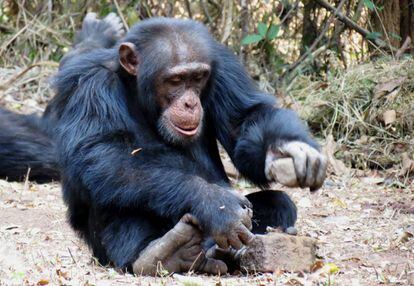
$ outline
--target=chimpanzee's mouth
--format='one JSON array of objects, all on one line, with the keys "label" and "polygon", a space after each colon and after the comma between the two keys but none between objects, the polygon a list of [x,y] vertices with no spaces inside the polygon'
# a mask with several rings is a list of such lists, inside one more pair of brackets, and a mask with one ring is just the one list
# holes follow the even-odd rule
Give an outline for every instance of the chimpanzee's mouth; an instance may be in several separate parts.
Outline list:
[{"label": "chimpanzee's mouth", "polygon": [[199,127],[199,125],[198,125],[194,127],[180,127],[174,124],[171,125],[180,133],[186,136],[193,136],[197,134]]}]

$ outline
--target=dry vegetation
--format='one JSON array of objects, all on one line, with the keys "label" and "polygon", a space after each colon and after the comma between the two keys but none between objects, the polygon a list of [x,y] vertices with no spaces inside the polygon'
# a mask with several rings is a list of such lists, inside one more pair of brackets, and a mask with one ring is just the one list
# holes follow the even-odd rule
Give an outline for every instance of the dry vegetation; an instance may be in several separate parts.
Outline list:
[{"label": "dry vegetation", "polygon": [[[278,90],[282,103],[298,111],[325,145],[330,163],[330,175],[322,190],[315,194],[299,189],[288,190],[299,207],[298,233],[318,239],[320,260],[311,273],[285,273],[277,270],[274,274],[252,273],[246,276],[206,277],[192,274],[188,277],[169,275],[158,278],[135,277],[96,265],[84,243],[77,238],[66,222],[59,184],[11,183],[0,179],[0,285],[251,285],[376,285],[381,284],[414,285],[414,112],[414,61],[408,58],[398,61],[388,58],[361,64],[356,63],[367,59],[366,48],[355,33],[347,31],[344,38],[348,41],[344,51],[346,60],[340,63],[324,45],[312,54],[325,60],[330,71],[322,75],[303,75],[313,61],[305,61],[295,72],[294,76]],[[31,6],[22,6],[23,1],[11,1],[17,4],[15,12],[11,11],[6,21],[0,16],[0,106],[22,113],[41,112],[53,94],[48,85],[49,78],[56,70],[58,60],[68,48],[73,34],[86,10],[91,9],[104,14],[110,10],[121,11],[128,25],[138,19],[133,10],[121,0],[118,8],[113,2],[92,3],[88,1],[66,1],[67,5],[56,5],[49,11],[47,5],[39,10],[34,9],[38,3],[51,3],[55,1],[31,1]],[[247,55],[247,65],[261,86],[270,92],[275,90],[275,71],[267,61],[263,47],[240,48],[239,44],[241,35],[246,32],[239,29],[241,7],[226,0],[223,16],[218,12],[220,7],[208,6],[207,15],[202,6],[190,0],[193,17],[207,22],[217,37]],[[290,64],[299,54],[298,46],[301,15],[289,21],[289,29],[282,29],[275,55],[282,55]],[[167,5],[155,1],[152,7],[142,6],[139,14],[188,16],[188,10],[176,1],[170,12]],[[254,1],[251,18],[258,19],[274,10],[276,1]],[[244,193],[254,191],[244,180],[233,179],[234,185]],[[346,70],[341,68],[346,61],[354,64]],[[254,23],[249,23],[247,31],[254,30]],[[286,67],[281,64],[280,74]],[[321,20],[326,16],[320,13]]]},{"label": "dry vegetation", "polygon": [[[250,274],[246,276],[207,277],[194,275],[189,278],[173,275],[160,278],[135,277],[118,273],[114,270],[96,265],[84,243],[77,238],[66,222],[59,184],[9,183],[0,179],[0,284],[11,285],[130,285],[218,285],[303,285],[367,285],[390,284],[409,285],[414,283],[414,185],[407,175],[404,185],[394,174],[402,169],[397,167],[386,171],[353,170],[337,166],[341,162],[330,156],[332,174],[326,182],[324,188],[316,194],[311,194],[304,190],[288,190],[299,207],[298,233],[316,238],[319,242],[320,263],[315,264],[315,272],[302,274],[277,272],[273,274]],[[2,105],[20,112],[36,112],[42,110],[51,93],[47,86],[49,76],[56,70],[48,65],[33,68],[23,74],[24,69],[0,69],[0,81],[4,82],[14,77],[15,81],[3,91]],[[318,88],[316,83],[307,82],[303,87],[303,93],[297,87],[292,93],[296,99],[297,94],[320,92],[338,91],[336,78],[324,88]],[[254,191],[248,183],[234,179],[234,185],[244,193]],[[328,142],[326,150],[331,155],[337,150],[332,142]],[[412,63],[403,61],[397,70],[403,72],[403,67]],[[349,75],[343,75],[343,79],[357,77],[351,70]],[[360,66],[364,72],[370,67]],[[315,105],[314,110],[322,110]],[[386,69],[393,70],[393,65]],[[394,77],[387,77],[391,82]],[[342,115],[341,120],[348,118]]]},{"label": "dry vegetation", "polygon": [[[327,81],[312,81],[310,77],[302,76],[291,83],[288,93],[298,102],[296,108],[312,129],[324,137],[332,133],[337,140],[342,145],[337,155],[351,166],[362,169],[371,168],[379,168],[384,169],[392,167],[402,162],[405,155],[414,153],[414,61],[410,59],[398,61],[381,59],[377,61],[359,65],[337,74]],[[410,160],[414,158],[406,158]]]}]

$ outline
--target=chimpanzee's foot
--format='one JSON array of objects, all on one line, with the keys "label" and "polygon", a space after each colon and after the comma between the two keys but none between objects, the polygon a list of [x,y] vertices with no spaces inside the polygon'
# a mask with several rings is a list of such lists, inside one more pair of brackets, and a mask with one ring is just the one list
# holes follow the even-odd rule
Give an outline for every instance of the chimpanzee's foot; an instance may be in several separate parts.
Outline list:
[{"label": "chimpanzee's foot", "polygon": [[228,272],[231,273],[237,270],[240,270],[240,263],[242,255],[246,252],[246,247],[242,247],[241,249],[237,250],[233,248],[224,249],[220,248],[216,245],[215,245],[209,249],[208,250],[206,254],[208,258],[222,261],[226,264],[228,268]]},{"label": "chimpanzee's foot", "polygon": [[82,28],[81,33],[83,33],[82,38],[87,38],[87,35],[100,36],[99,39],[95,39],[95,41],[100,42],[104,48],[110,48],[118,40],[123,36],[125,32],[123,26],[121,19],[114,13],[109,13],[105,18],[101,19],[97,18],[97,14],[92,12],[88,12],[84,19]]},{"label": "chimpanzee's foot", "polygon": [[110,13],[102,20],[107,23],[109,23],[108,24],[110,28],[107,29],[106,33],[113,36],[115,39],[119,39],[123,36],[125,32],[123,28],[123,24],[120,17],[119,17],[114,13]]},{"label": "chimpanzee's foot", "polygon": [[162,237],[152,242],[141,252],[139,257],[133,264],[133,272],[137,275],[156,275],[159,270],[164,269],[170,272],[180,272],[197,271],[212,274],[222,274],[227,272],[227,265],[222,261],[211,258],[207,258],[202,248],[203,237],[200,231],[197,227],[197,221],[193,216],[186,214],[174,228],[168,232]]}]

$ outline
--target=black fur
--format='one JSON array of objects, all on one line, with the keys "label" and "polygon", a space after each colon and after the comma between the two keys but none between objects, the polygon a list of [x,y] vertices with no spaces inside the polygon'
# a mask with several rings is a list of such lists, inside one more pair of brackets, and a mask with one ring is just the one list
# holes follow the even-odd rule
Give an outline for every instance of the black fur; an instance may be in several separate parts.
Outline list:
[{"label": "black fur", "polygon": [[[64,199],[69,208],[70,223],[85,239],[91,247],[95,256],[104,264],[112,262],[116,267],[129,267],[138,256],[140,251],[152,240],[162,235],[174,225],[184,213],[191,213],[200,219],[201,226],[207,234],[225,228],[232,219],[234,208],[242,202],[229,191],[230,185],[219,156],[216,140],[220,141],[241,173],[251,181],[261,186],[267,186],[264,169],[266,151],[270,145],[281,141],[298,140],[316,146],[303,125],[294,113],[277,107],[274,97],[259,91],[233,53],[213,39],[204,26],[194,21],[158,18],[143,21],[132,28],[123,40],[135,43],[139,57],[139,80],[124,73],[118,63],[118,45],[109,48],[105,45],[110,39],[103,40],[102,47],[67,57],[55,78],[54,84],[57,94],[47,107],[42,119],[42,130],[51,136],[47,136],[23,119],[13,119],[13,128],[0,123],[0,165],[3,176],[16,177],[17,164],[12,162],[11,155],[20,141],[25,140],[25,155],[18,152],[13,154],[23,171],[28,165],[35,169],[32,160],[25,161],[27,157],[41,158],[44,167],[53,162],[55,145],[61,172]],[[171,39],[178,35],[212,65],[211,77],[202,97],[202,103],[205,113],[202,136],[197,141],[185,146],[174,146],[167,144],[157,132],[156,123],[160,113],[153,94],[153,81],[158,71],[170,64]],[[286,227],[294,224],[296,217],[296,207],[286,196],[270,195],[270,201],[254,200],[254,209],[260,209],[260,204],[271,210],[270,202],[277,210],[271,214],[277,222],[265,221],[273,226],[279,225]],[[85,36],[95,39],[105,38],[104,34],[91,34],[89,27],[83,27],[89,31]],[[22,130],[20,135],[13,134],[16,123]],[[221,205],[227,205],[224,212],[216,212]],[[40,140],[45,150],[35,147]],[[14,116],[2,111],[7,120]],[[143,149],[134,155],[130,153],[137,148]],[[89,40],[81,37],[80,42]]]},{"label": "black fur", "polygon": [[28,169],[30,166],[29,178],[41,182],[53,180],[59,180],[59,173],[53,140],[42,130],[40,120],[36,115],[19,115],[0,108],[0,177],[6,178],[10,180],[23,180],[28,173]]},{"label": "black fur", "polygon": [[247,197],[253,205],[253,216],[252,220],[253,228],[253,232],[257,234],[263,234],[266,232],[267,226],[274,227],[281,227],[284,231],[289,227],[294,225],[297,219],[297,210],[295,205],[288,195],[284,192],[280,191],[261,191],[247,195]]}]

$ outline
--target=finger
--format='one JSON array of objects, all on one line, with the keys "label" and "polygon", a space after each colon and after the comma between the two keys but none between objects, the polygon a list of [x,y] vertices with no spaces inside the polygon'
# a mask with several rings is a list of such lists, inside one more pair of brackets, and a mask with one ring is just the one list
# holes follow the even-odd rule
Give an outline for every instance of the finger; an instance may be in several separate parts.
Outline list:
[{"label": "finger", "polygon": [[307,157],[305,153],[303,152],[297,152],[293,158],[292,156],[294,163],[296,176],[298,180],[299,185],[302,189],[303,188],[307,185],[305,185],[306,181]]},{"label": "finger", "polygon": [[315,186],[316,178],[317,173],[320,165],[320,161],[318,157],[319,156],[315,156],[311,155],[312,156],[308,156],[307,163],[306,183],[306,185],[310,187],[311,188]]},{"label": "finger", "polygon": [[94,20],[97,18],[97,14],[93,12],[89,12],[89,14],[88,12],[84,19],[84,22]]},{"label": "finger", "polygon": [[240,237],[236,234],[238,233],[234,233],[233,235],[228,238],[228,241],[229,245],[233,247],[233,248],[238,250],[239,249],[243,247],[243,244],[239,238]]},{"label": "finger", "polygon": [[252,203],[244,196],[240,198],[242,199],[241,200],[240,205],[244,208],[248,208],[252,209],[253,207]]},{"label": "finger", "polygon": [[223,274],[227,273],[228,269],[226,264],[223,261],[210,258],[205,258],[205,262],[199,267],[198,271],[210,274],[216,275]]},{"label": "finger", "polygon": [[182,222],[187,223],[185,224],[190,224],[194,226],[199,226],[199,222],[197,218],[194,216],[188,213],[184,215],[180,220]]},{"label": "finger", "polygon": [[241,226],[238,232],[238,236],[240,240],[244,245],[248,245],[254,240],[255,236],[253,233],[248,230],[245,226]]},{"label": "finger", "polygon": [[250,208],[245,208],[240,210],[242,213],[238,215],[241,217],[241,221],[243,225],[249,229],[252,229],[252,222],[251,220],[253,212]]},{"label": "finger", "polygon": [[220,237],[216,237],[215,240],[217,244],[220,248],[227,249],[229,246],[228,242],[226,237],[222,236],[218,236]]},{"label": "finger", "polygon": [[186,251],[181,254],[181,258],[184,260],[187,260],[185,259],[190,257],[194,257],[198,256],[201,253],[203,252],[201,245],[201,243],[196,243],[198,244],[194,244],[194,245],[187,248],[186,247]]},{"label": "finger", "polygon": [[317,173],[314,187],[310,190],[312,191],[316,190],[322,187],[324,181],[326,176],[327,162],[325,157],[321,155],[320,160],[320,165]]}]

